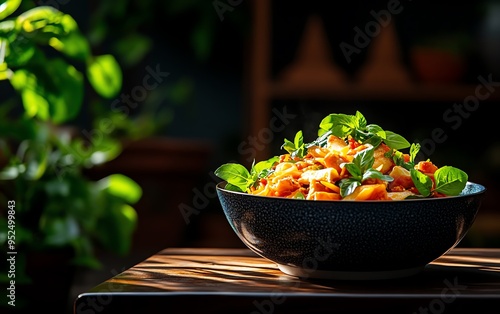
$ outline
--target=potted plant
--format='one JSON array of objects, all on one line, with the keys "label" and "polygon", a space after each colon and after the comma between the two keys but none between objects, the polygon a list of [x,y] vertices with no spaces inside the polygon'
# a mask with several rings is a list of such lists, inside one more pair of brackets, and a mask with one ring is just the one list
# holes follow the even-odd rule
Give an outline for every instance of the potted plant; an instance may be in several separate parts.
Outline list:
[{"label": "potted plant", "polygon": [[[177,70],[179,61],[169,56],[173,45],[158,35],[164,33],[154,17],[161,15],[167,28],[176,14],[201,13],[196,29],[186,31],[191,37],[192,49],[199,62],[205,61],[211,45],[212,33],[218,21],[214,16],[213,6],[202,1],[187,2],[180,0],[165,2],[137,2],[104,0],[90,3],[92,14],[88,19],[87,32],[90,44],[98,49],[104,46],[109,48],[122,66],[124,76],[123,97],[113,108],[95,102],[92,107],[96,116],[112,120],[113,130],[108,134],[121,140],[123,150],[115,159],[87,170],[86,174],[94,179],[116,172],[125,174],[140,184],[145,192],[137,205],[138,223],[132,245],[133,254],[138,261],[168,246],[180,246],[186,243],[187,233],[195,228],[195,224],[187,224],[179,207],[183,203],[191,205],[194,189],[208,179],[209,163],[214,151],[212,141],[202,138],[196,138],[194,130],[200,127],[195,117],[203,112],[196,101],[197,88],[196,79],[190,74]],[[192,127],[188,136],[181,129],[187,125]],[[95,129],[99,129],[100,119],[96,119]],[[156,71],[156,76],[151,76],[151,71]],[[130,101],[120,101],[125,98]]]},{"label": "potted plant", "polygon": [[[1,282],[15,288],[2,295],[2,305],[15,308],[38,309],[50,304],[53,314],[58,311],[55,296],[62,295],[61,313],[65,311],[69,287],[55,282],[58,274],[68,283],[73,265],[94,268],[101,266],[97,250],[102,249],[125,255],[130,249],[132,236],[136,227],[137,215],[134,207],[141,197],[142,189],[134,180],[120,173],[113,173],[97,180],[92,180],[84,174],[85,170],[116,158],[121,152],[121,141],[104,134],[97,140],[90,140],[81,134],[79,127],[86,118],[84,108],[85,98],[111,99],[119,93],[122,85],[122,76],[120,66],[112,55],[94,55],[86,38],[81,33],[75,20],[69,15],[49,6],[35,6],[31,1],[5,0],[0,7],[0,86],[3,90],[0,108],[0,224],[0,243],[12,260],[2,262]],[[10,99],[2,98],[6,95],[13,95]],[[41,283],[43,288],[36,287]]]}]

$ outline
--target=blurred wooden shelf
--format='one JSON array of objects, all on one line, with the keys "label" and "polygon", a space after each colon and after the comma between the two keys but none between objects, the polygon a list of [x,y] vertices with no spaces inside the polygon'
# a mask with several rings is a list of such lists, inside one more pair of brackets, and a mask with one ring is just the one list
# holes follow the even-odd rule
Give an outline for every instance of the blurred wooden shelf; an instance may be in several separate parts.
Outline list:
[{"label": "blurred wooden shelf", "polygon": [[[339,100],[374,100],[429,101],[451,101],[449,102],[461,101],[470,96],[475,96],[477,85],[434,85],[418,84],[407,86],[384,87],[376,86],[360,86],[355,84],[342,86],[330,85],[314,85],[312,86],[307,83],[301,84],[293,84],[278,81],[269,84],[269,89],[270,97],[277,99],[316,99]],[[485,100],[500,100],[500,94],[490,93]]]},{"label": "blurred wooden shelf", "polygon": [[[480,87],[490,78],[486,77],[470,84],[456,83],[417,82],[415,73],[404,64],[395,26],[391,23],[384,27],[368,46],[366,60],[354,74],[348,74],[338,65],[330,48],[321,18],[313,14],[308,19],[293,61],[273,77],[270,73],[272,66],[271,61],[272,49],[272,13],[268,0],[256,0],[252,2],[253,14],[253,23],[248,84],[248,132],[250,137],[260,136],[268,128],[271,120],[272,102],[276,100],[290,100],[294,101],[313,100],[340,101],[408,101],[433,102],[450,102],[451,107],[454,103],[475,102],[488,102],[500,100],[500,93],[495,93],[496,82],[490,86]],[[270,156],[267,148],[256,148],[255,160],[262,160]]]},{"label": "blurred wooden shelf", "polygon": [[[327,41],[322,22],[318,16],[312,15],[309,19],[294,61],[290,64],[274,79],[264,79],[263,84],[267,84],[269,89],[268,97],[282,99],[313,98],[331,100],[358,100],[362,99],[375,100],[432,101],[461,101],[470,96],[476,96],[476,90],[482,83],[466,85],[457,83],[445,82],[434,82],[420,83],[413,78],[410,70],[403,65],[395,28],[393,24],[388,25],[374,40],[368,51],[368,59],[353,77],[349,77],[336,63]],[[487,99],[500,99],[500,93],[495,93],[482,86],[479,97]]]}]

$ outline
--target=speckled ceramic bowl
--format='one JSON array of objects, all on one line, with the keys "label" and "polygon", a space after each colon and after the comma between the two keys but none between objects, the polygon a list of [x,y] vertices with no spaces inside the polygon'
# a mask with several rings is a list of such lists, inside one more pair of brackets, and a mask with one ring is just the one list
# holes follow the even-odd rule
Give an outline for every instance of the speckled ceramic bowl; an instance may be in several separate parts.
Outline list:
[{"label": "speckled ceramic bowl", "polygon": [[396,201],[319,201],[257,196],[225,190],[223,182],[218,184],[217,191],[224,212],[232,228],[248,248],[263,257],[275,262],[281,271],[287,274],[304,278],[315,278],[349,280],[389,279],[413,275],[423,270],[426,265],[442,255],[459,243],[473,224],[486,188],[482,185],[468,182],[460,196],[434,199],[419,199]]}]

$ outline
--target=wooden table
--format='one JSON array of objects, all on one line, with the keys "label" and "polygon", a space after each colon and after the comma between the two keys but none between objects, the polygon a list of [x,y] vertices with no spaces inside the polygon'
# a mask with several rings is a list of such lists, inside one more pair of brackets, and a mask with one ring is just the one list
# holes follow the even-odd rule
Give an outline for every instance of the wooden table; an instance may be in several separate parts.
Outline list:
[{"label": "wooden table", "polygon": [[103,313],[233,313],[272,314],[276,313],[415,313],[500,313],[500,248],[456,248],[428,265],[423,272],[415,276],[394,280],[358,281],[328,281],[299,279],[280,272],[275,264],[254,254],[247,249],[191,248],[167,248],[77,297],[73,312],[78,314]]}]

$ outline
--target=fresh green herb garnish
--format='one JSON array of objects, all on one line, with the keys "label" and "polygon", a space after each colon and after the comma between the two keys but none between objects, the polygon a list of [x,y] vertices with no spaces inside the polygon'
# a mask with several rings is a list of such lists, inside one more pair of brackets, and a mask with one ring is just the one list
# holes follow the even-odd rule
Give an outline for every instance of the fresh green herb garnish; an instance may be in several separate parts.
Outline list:
[{"label": "fresh green herb garnish", "polygon": [[416,157],[419,151],[420,151],[421,145],[418,143],[412,143],[410,147],[410,151],[409,153],[410,157],[410,161],[409,161],[412,166],[416,165],[415,164]]},{"label": "fresh green herb garnish", "polygon": [[261,161],[256,164],[255,165],[255,160],[251,168],[250,172],[253,182],[255,182],[259,179],[266,177],[271,173],[273,172],[272,167],[279,159],[279,157],[275,156],[267,160]]},{"label": "fresh green herb garnish", "polygon": [[388,130],[384,130],[379,126],[375,124],[368,124],[364,116],[357,110],[356,115],[336,114],[330,114],[321,121],[318,135],[322,135],[326,132],[330,131],[334,135],[344,139],[350,136],[354,139],[363,144],[370,144],[376,147],[383,142],[392,149],[399,150],[410,147],[410,143],[402,136]]},{"label": "fresh green herb garnish", "polygon": [[305,196],[302,194],[304,193],[298,192],[294,195],[295,200],[296,199],[305,199]]},{"label": "fresh green herb garnish", "polygon": [[233,163],[228,163],[222,165],[215,170],[214,174],[220,178],[227,181],[226,187],[225,188],[229,190],[244,192],[253,184],[253,181],[249,171],[241,164]]},{"label": "fresh green herb garnish", "polygon": [[411,169],[410,172],[412,180],[415,186],[419,192],[423,197],[427,197],[431,195],[432,185],[433,183],[431,178],[430,177],[415,169]]},{"label": "fresh green herb garnish", "polygon": [[281,148],[287,151],[292,157],[296,157],[303,158],[307,152],[307,150],[304,143],[303,137],[303,133],[302,131],[298,131],[295,136],[293,142],[285,138],[284,143]]},{"label": "fresh green herb garnish", "polygon": [[467,183],[468,179],[468,175],[463,171],[457,168],[450,166],[443,166],[437,170],[434,174],[435,184],[436,184],[435,191],[446,195],[455,196],[460,194],[464,188]]},{"label": "fresh green herb garnish", "polygon": [[386,157],[390,158],[392,153],[392,156],[393,160],[396,165],[401,166],[408,170],[410,170],[414,169],[416,157],[421,147],[419,143],[412,143],[410,147],[409,155],[410,157],[409,161],[407,163],[404,159],[403,152],[399,151],[393,149],[392,152],[388,152],[386,156]]},{"label": "fresh green herb garnish", "polygon": [[420,194],[425,197],[427,197],[431,195],[433,191],[450,196],[455,196],[460,194],[464,188],[468,180],[468,175],[463,171],[457,168],[450,166],[443,166],[434,173],[435,186],[433,190],[433,180],[428,176],[415,169],[411,169],[410,173],[413,181]]},{"label": "fresh green herb garnish", "polygon": [[333,134],[332,133],[331,131],[326,131],[315,140],[305,145],[307,149],[308,148],[314,146],[324,147],[327,145],[328,139],[329,136]]},{"label": "fresh green herb garnish", "polygon": [[278,157],[276,156],[264,161],[260,161],[258,164],[253,163],[250,172],[247,168],[240,164],[234,163],[230,163],[224,164],[215,170],[214,174],[220,178],[227,181],[225,189],[236,191],[245,192],[260,179],[267,176],[272,172],[271,168],[278,159]]},{"label": "fresh green herb garnish", "polygon": [[[359,152],[355,155],[352,162],[344,163],[340,167],[345,167],[351,177],[339,180],[340,193],[342,197],[349,195],[367,179],[377,179],[389,182],[395,180],[390,176],[384,174],[373,168],[375,160],[374,151],[382,142],[392,149],[384,155],[388,158],[392,158],[395,165],[403,167],[410,171],[410,175],[414,185],[421,195],[415,197],[431,197],[435,192],[451,196],[459,195],[467,184],[468,176],[463,170],[449,166],[440,167],[434,174],[434,181],[427,175],[415,169],[417,155],[420,149],[420,144],[416,143],[411,144],[403,137],[393,132],[386,130],[375,124],[368,124],[364,116],[358,110],[355,115],[337,114],[330,114],[322,120],[319,127],[317,139],[309,143],[305,143],[302,130],[296,133],[293,142],[286,138],[281,148],[287,151],[291,156],[301,159],[307,155],[308,148],[315,146],[326,147],[329,136],[334,135],[346,141],[351,138],[361,144],[372,146]],[[255,187],[259,180],[268,176],[274,171],[273,167],[280,158],[276,156],[267,160],[252,164],[250,172],[241,164],[231,163],[222,165],[215,171],[215,175],[227,181],[226,189],[244,192],[249,192],[251,187]],[[306,198],[301,192],[297,192],[293,198]],[[401,150],[409,147],[409,159]]]},{"label": "fresh green herb garnish", "polygon": [[351,174],[351,178],[342,179],[339,184],[340,188],[341,196],[344,197],[354,192],[354,191],[358,186],[362,185],[362,182],[368,179],[379,179],[384,180],[389,182],[394,180],[391,176],[385,175],[379,171],[372,168],[375,160],[374,157],[374,146],[369,148],[361,151],[356,154],[352,162],[342,164],[341,166],[346,168],[349,172]]}]

